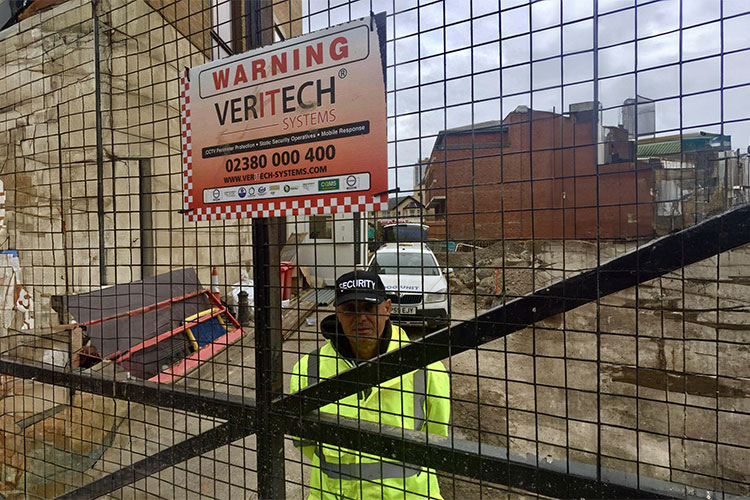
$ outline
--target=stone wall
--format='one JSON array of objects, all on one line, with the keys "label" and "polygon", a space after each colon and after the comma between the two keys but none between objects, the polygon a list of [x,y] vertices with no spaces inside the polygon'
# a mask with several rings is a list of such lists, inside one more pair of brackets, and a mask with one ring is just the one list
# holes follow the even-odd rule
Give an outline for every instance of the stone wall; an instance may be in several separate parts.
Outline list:
[{"label": "stone wall", "polygon": [[[205,63],[204,55],[142,0],[99,2],[99,44],[95,46],[91,2],[71,0],[26,19],[0,33],[0,174],[7,191],[7,233],[1,249],[18,249],[24,283],[34,295],[38,328],[57,321],[50,307],[50,295],[86,292],[92,287],[138,280],[143,276],[185,266],[197,267],[202,283],[209,284],[211,266],[219,266],[221,283],[233,283],[250,260],[249,222],[186,223],[178,210],[182,208],[179,103],[179,75],[183,68]],[[101,135],[103,171],[100,179],[97,167],[97,124],[95,53],[100,57]],[[107,270],[103,280],[100,276],[99,265],[102,257]],[[104,252],[100,252],[99,226],[103,227]],[[101,188],[103,195],[101,215],[97,194]]]}]

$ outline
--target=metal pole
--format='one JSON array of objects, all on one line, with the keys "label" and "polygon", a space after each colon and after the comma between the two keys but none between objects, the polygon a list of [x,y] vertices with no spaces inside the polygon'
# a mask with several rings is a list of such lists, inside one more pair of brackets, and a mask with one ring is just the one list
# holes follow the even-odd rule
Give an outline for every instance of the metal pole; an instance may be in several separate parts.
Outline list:
[{"label": "metal pole", "polygon": [[101,91],[100,57],[99,50],[99,26],[97,12],[97,0],[91,1],[94,40],[95,101],[96,152],[97,170],[97,205],[98,227],[99,264],[100,286],[107,285],[106,269],[107,271],[106,260],[104,214],[104,192],[103,149]]},{"label": "metal pole", "polygon": [[[272,422],[271,412],[274,395],[283,395],[283,380],[281,318],[280,271],[280,246],[285,239],[281,233],[284,226],[282,218],[258,219],[252,221],[255,317],[255,359],[257,418],[257,472],[258,494],[260,499],[285,499],[284,431]],[[263,0],[245,0],[246,46],[250,49],[271,43],[273,22],[271,1]]]},{"label": "metal pole", "polygon": [[151,159],[138,159],[139,165],[139,199],[140,227],[139,226],[140,237],[141,279],[156,275],[155,268],[156,261],[155,256],[155,250],[153,238],[152,201],[153,195],[151,181],[152,174],[151,163]]},{"label": "metal pole", "polygon": [[253,251],[255,282],[255,361],[257,416],[257,439],[258,493],[260,499],[283,499],[285,494],[284,445],[284,432],[272,423],[271,410],[274,397],[283,394],[283,385],[281,355],[280,304],[280,292],[278,254],[273,258],[278,252],[278,238],[273,238],[269,230],[278,228],[277,224],[270,224],[268,220],[258,219],[253,221]]}]

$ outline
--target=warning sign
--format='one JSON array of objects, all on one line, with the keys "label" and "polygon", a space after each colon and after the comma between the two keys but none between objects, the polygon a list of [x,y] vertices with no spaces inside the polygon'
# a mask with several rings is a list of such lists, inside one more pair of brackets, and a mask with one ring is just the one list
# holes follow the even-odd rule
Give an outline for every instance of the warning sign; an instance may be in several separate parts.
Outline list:
[{"label": "warning sign", "polygon": [[384,209],[387,204],[387,151],[384,59],[385,17],[380,15],[355,21],[186,70],[182,80],[182,118],[185,213],[189,220],[210,220],[239,217],[258,217],[347,212]]}]

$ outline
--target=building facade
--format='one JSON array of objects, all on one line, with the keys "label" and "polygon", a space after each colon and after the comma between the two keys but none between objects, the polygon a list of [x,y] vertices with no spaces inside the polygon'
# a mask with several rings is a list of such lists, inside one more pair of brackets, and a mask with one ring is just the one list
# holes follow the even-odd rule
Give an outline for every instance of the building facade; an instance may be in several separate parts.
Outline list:
[{"label": "building facade", "polygon": [[[649,163],[653,171],[655,204],[654,224],[657,234],[664,234],[690,226],[727,209],[734,204],[733,195],[735,191],[744,200],[743,175],[741,169],[740,155],[731,150],[731,136],[697,131],[693,133],[638,140],[637,155],[640,161]],[[739,191],[733,189],[736,185]]]},{"label": "building facade", "polygon": [[[219,267],[221,284],[237,282],[242,269],[250,269],[250,220],[224,221],[219,229],[208,223],[184,223],[183,195],[179,76],[184,69],[209,61],[215,51],[209,32],[212,21],[209,2],[201,0],[179,0],[166,10],[161,2],[111,0],[95,3],[96,18],[89,1],[68,0],[22,16],[21,20],[0,33],[0,179],[4,182],[6,219],[0,250],[17,252],[19,281],[32,296],[38,328],[57,322],[50,304],[52,296],[86,292],[97,287],[129,282],[179,267],[196,267],[203,284],[210,283],[211,267]],[[274,14],[285,37],[300,33],[301,23],[288,21],[291,10],[287,2],[274,4]],[[214,249],[227,246],[238,249],[230,255]]]},{"label": "building facade", "polygon": [[494,240],[503,238],[580,239],[629,239],[648,238],[653,235],[652,174],[648,164],[634,161],[633,144],[628,141],[627,131],[618,127],[598,127],[591,102],[571,106],[570,112],[565,115],[520,107],[508,114],[504,120],[442,131],[436,140],[424,180],[425,206],[434,212],[436,222],[445,222],[445,238],[452,240]]}]

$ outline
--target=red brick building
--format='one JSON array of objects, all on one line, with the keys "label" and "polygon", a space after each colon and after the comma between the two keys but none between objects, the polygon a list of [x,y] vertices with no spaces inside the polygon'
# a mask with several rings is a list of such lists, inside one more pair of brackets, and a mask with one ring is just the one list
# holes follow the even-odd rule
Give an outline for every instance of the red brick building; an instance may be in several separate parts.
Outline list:
[{"label": "red brick building", "polygon": [[648,163],[634,161],[634,144],[628,141],[627,131],[621,128],[605,127],[601,129],[599,145],[595,139],[592,102],[571,106],[571,113],[565,115],[519,108],[509,114],[503,121],[490,122],[443,131],[437,136],[424,179],[425,204],[435,212],[437,225],[445,224],[445,237],[449,240],[486,240],[503,238],[590,239],[598,237],[616,239],[646,238],[653,236],[652,173]]}]

